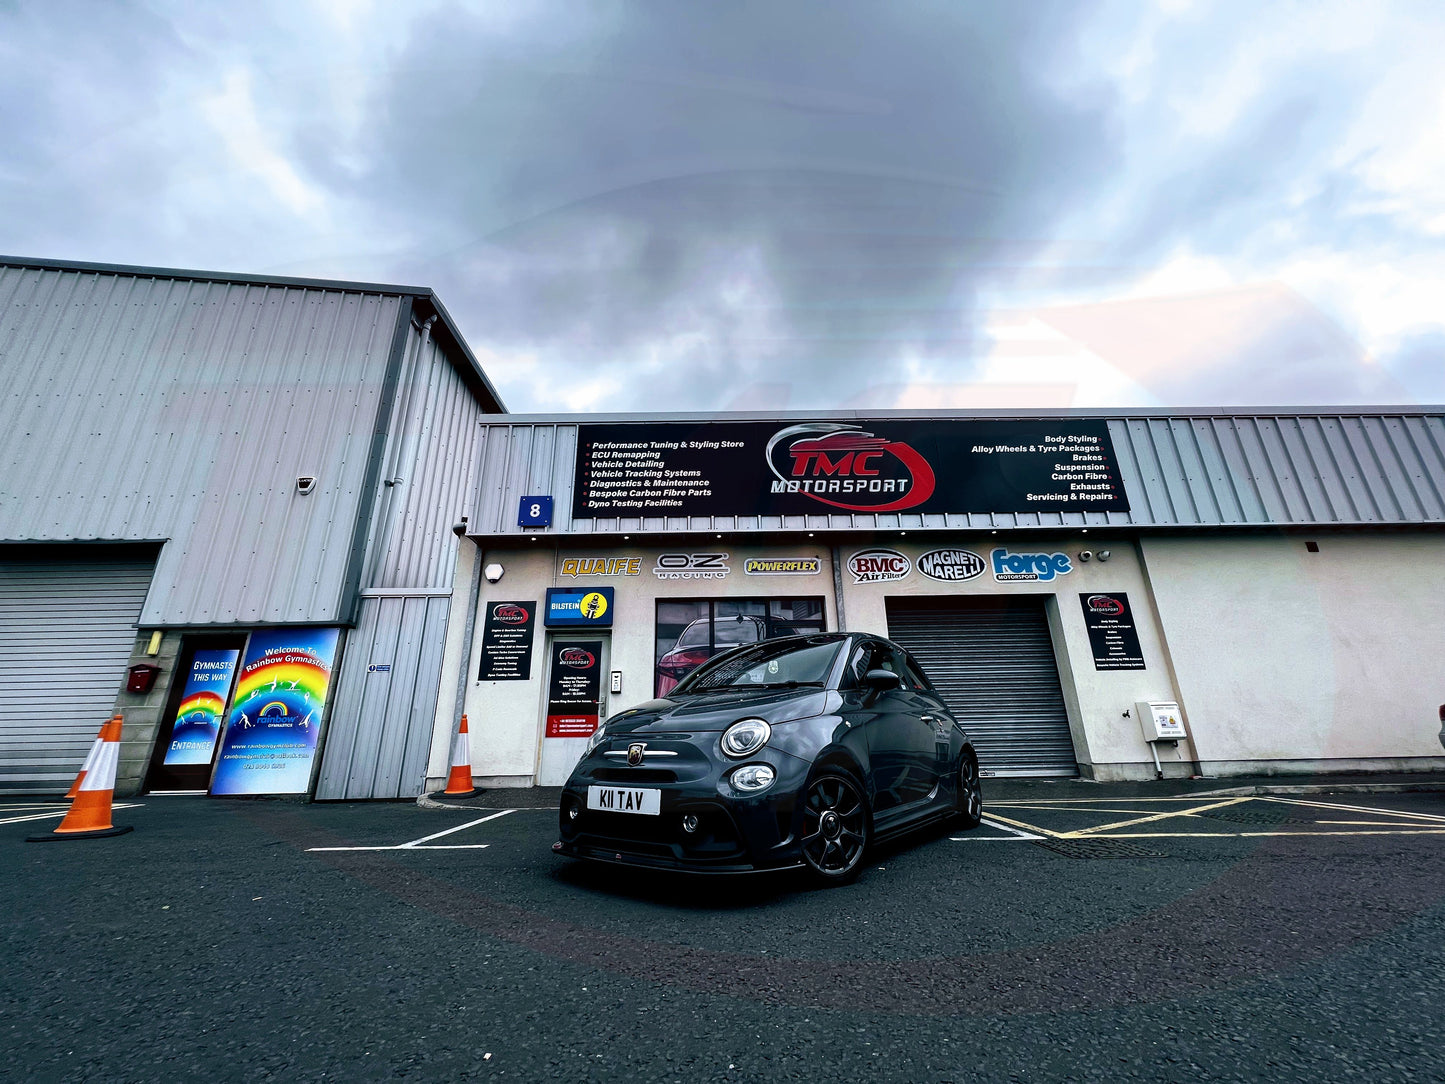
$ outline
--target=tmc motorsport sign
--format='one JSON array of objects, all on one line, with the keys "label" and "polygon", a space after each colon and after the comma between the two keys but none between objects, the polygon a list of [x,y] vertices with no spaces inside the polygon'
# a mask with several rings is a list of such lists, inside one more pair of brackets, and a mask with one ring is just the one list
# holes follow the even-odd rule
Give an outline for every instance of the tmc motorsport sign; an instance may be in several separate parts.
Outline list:
[{"label": "tmc motorsport sign", "polygon": [[1106,422],[1086,419],[962,420],[881,420],[852,423],[617,423],[580,426],[574,483],[574,518],[713,515],[732,516],[843,513],[1019,513],[1049,511],[1128,511]]}]

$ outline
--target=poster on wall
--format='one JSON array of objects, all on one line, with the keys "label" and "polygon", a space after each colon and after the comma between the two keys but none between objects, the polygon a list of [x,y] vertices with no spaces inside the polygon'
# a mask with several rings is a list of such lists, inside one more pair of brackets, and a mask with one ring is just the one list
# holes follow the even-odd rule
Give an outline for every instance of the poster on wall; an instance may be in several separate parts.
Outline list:
[{"label": "poster on wall", "polygon": [[1093,655],[1096,670],[1145,670],[1146,666],[1126,594],[1120,592],[1111,594],[1091,593],[1079,593]]},{"label": "poster on wall", "polygon": [[589,737],[597,730],[600,714],[602,641],[557,641],[551,643],[552,656],[548,689],[548,704],[545,734],[546,738]]},{"label": "poster on wall", "polygon": [[265,630],[253,633],[247,646],[210,790],[213,795],[298,794],[307,792],[340,632],[335,628]]},{"label": "poster on wall", "polygon": [[532,601],[494,602],[488,604],[484,625],[480,664],[477,680],[529,680],[535,618],[537,603]]},{"label": "poster on wall", "polygon": [[183,765],[209,765],[214,751],[239,654],[237,649],[196,650],[181,697],[163,764],[168,767]]},{"label": "poster on wall", "polygon": [[1128,503],[1105,419],[979,419],[935,420],[877,419],[847,423],[701,422],[580,425],[574,479],[573,518],[793,515],[844,513],[999,513],[1128,511]]}]

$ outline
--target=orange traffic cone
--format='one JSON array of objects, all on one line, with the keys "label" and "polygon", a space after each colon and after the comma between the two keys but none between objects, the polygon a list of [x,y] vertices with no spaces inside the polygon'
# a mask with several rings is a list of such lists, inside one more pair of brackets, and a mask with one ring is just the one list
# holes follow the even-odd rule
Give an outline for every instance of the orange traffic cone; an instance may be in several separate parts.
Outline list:
[{"label": "orange traffic cone", "polygon": [[[93,765],[96,757],[104,741],[104,732],[109,720],[102,727],[86,756],[79,773],[64,797],[67,801],[76,798],[87,773]],[[113,718],[120,718],[118,715]]]},{"label": "orange traffic cone", "polygon": [[451,767],[446,789],[442,792],[443,796],[458,798],[472,797],[480,793],[473,785],[469,753],[468,723],[467,716],[463,714],[453,747]]},{"label": "orange traffic cone", "polygon": [[132,831],[130,826],[117,828],[112,825],[112,805],[122,724],[121,716],[117,715],[105,724],[101,731],[98,748],[79,788],[73,804],[59,826],[49,836],[29,837],[29,841],[49,841],[113,836]]}]

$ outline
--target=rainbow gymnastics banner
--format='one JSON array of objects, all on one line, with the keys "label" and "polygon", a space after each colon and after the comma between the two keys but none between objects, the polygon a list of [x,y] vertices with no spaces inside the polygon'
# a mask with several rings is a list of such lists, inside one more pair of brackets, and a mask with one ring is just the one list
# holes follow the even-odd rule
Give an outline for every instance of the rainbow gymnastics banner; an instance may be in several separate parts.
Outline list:
[{"label": "rainbow gymnastics banner", "polygon": [[222,717],[240,652],[234,649],[204,650],[195,652],[163,763],[167,766],[182,765],[209,765],[216,741],[220,733]]},{"label": "rainbow gymnastics banner", "polygon": [[239,677],[211,787],[212,795],[299,794],[308,790],[339,634],[336,628],[257,631],[251,636]]}]

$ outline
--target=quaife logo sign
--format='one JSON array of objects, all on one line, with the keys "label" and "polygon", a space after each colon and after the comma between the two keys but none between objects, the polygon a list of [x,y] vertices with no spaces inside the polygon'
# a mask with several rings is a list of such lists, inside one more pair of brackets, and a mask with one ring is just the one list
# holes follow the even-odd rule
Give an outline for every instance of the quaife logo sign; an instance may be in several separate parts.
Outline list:
[{"label": "quaife logo sign", "polygon": [[911,561],[905,556],[889,549],[871,549],[856,553],[849,558],[847,566],[854,579],[853,583],[867,583],[900,580],[907,576],[911,569]]},{"label": "quaife logo sign", "polygon": [[815,575],[821,572],[821,559],[817,557],[794,557],[792,558],[750,558],[745,561],[744,572],[748,575]]},{"label": "quaife logo sign", "polygon": [[1071,559],[1064,552],[1044,553],[1012,553],[1002,548],[995,548],[991,555],[994,578],[1000,582],[1023,581],[1052,581],[1056,576],[1068,574],[1072,571]]},{"label": "quaife logo sign", "polygon": [[771,494],[799,493],[832,507],[858,512],[888,512],[912,508],[930,499],[935,489],[935,477],[929,462],[908,443],[881,438],[854,425],[812,423],[788,427],[774,434],[766,446],[767,463],[775,478],[771,485]]},{"label": "quaife logo sign", "polygon": [[959,549],[938,549],[925,554],[918,559],[917,566],[920,572],[936,580],[954,582],[967,580],[979,576],[984,572],[986,565],[982,557],[971,551]]}]

